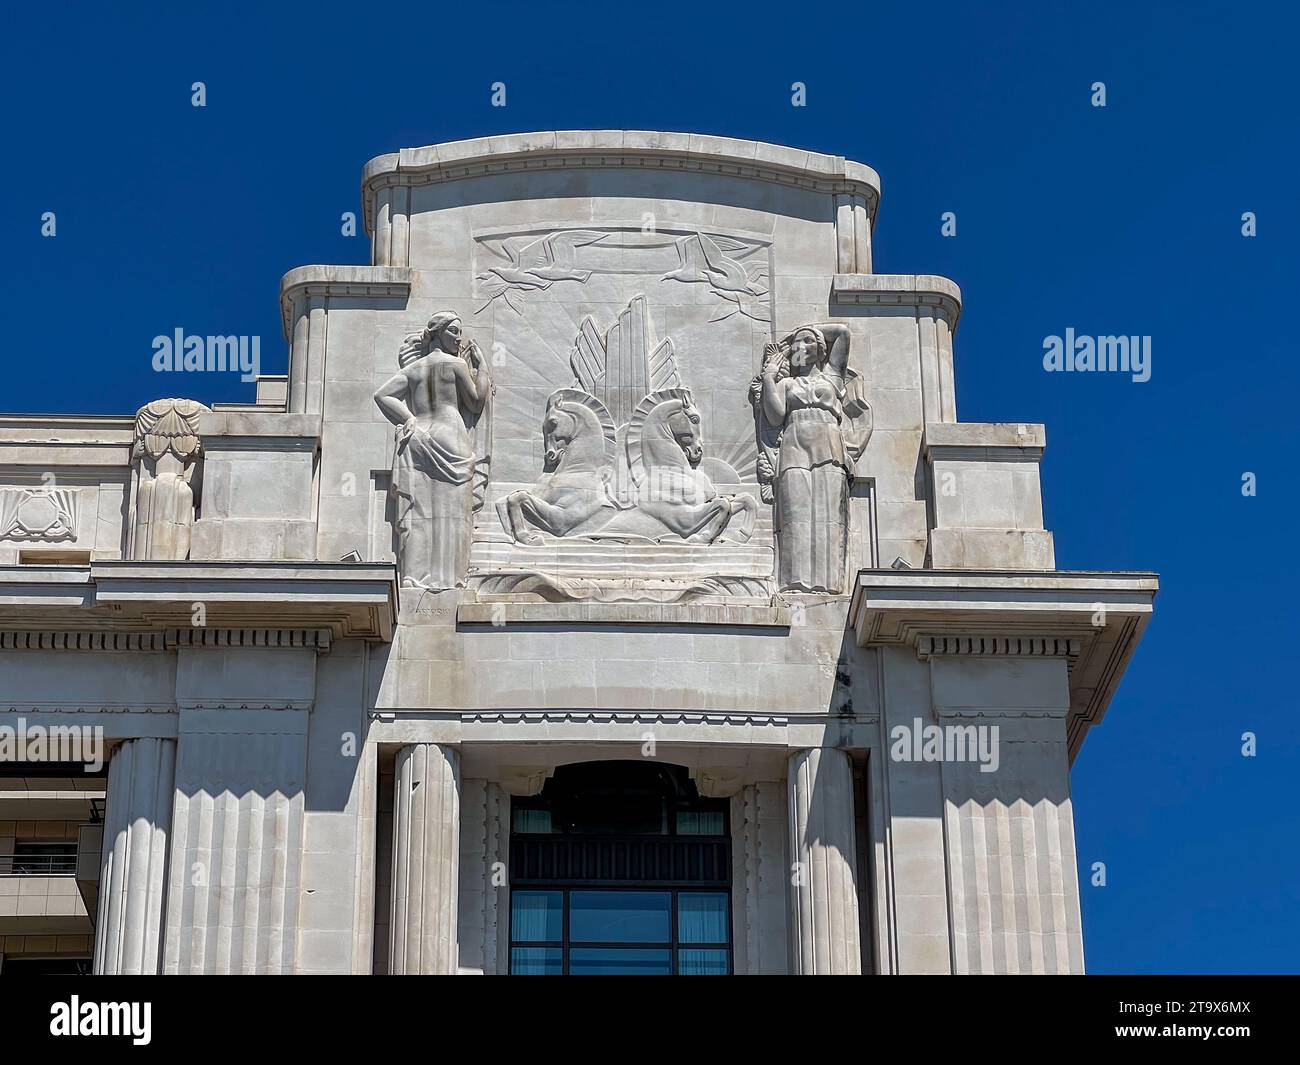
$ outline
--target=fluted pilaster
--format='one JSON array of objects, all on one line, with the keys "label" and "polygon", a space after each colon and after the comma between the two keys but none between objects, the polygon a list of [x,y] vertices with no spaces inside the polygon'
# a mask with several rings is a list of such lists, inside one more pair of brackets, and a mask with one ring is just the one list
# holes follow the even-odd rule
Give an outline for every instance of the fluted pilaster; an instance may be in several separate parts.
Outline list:
[{"label": "fluted pilaster", "polygon": [[174,794],[175,740],[143,738],[126,741],[114,751],[109,767],[94,964],[95,974],[124,975],[157,974],[160,968],[168,854]]},{"label": "fluted pilaster", "polygon": [[788,787],[792,869],[791,874],[794,929],[794,971],[796,975],[861,974],[861,957],[856,876],[856,856],[852,766],[847,752],[829,748],[812,748],[794,753],[789,760]]},{"label": "fluted pilaster", "polygon": [[454,974],[457,969],[457,909],[460,808],[459,756],[454,748],[433,744],[417,744],[401,749],[396,760],[390,956],[390,974]]}]

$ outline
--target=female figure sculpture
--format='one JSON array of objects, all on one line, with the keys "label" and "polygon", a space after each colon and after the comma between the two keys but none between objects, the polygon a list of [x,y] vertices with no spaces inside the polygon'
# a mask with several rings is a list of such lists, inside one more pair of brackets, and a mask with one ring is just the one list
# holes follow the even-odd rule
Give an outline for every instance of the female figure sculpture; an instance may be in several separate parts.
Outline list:
[{"label": "female figure sculpture", "polygon": [[790,591],[839,593],[843,591],[848,522],[848,498],[854,463],[864,450],[870,433],[869,409],[863,393],[861,376],[848,368],[850,334],[846,324],[803,325],[765,349],[765,367],[750,387],[760,420],[759,479],[774,505],[778,587]]},{"label": "female figure sculpture", "polygon": [[402,586],[444,590],[463,584],[468,562],[474,510],[482,503],[475,490],[483,480],[486,451],[485,429],[492,384],[486,363],[476,343],[463,339],[460,318],[452,312],[438,312],[431,317],[423,332],[407,336],[398,355],[400,370],[375,393],[375,401],[386,417],[398,427],[391,488],[395,501]]}]

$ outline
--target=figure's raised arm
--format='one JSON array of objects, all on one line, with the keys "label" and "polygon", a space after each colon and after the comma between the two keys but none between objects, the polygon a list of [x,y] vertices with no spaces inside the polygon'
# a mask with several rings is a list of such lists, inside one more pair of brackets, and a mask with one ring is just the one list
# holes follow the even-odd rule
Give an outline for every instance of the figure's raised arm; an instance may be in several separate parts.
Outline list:
[{"label": "figure's raised arm", "polygon": [[850,333],[847,324],[831,322],[818,326],[827,344],[828,360],[828,371],[842,379],[846,377],[850,343]]},{"label": "figure's raised arm", "polygon": [[399,427],[403,427],[415,420],[414,416],[404,400],[409,392],[409,382],[404,370],[396,374],[375,392],[374,398],[377,405],[388,420]]},{"label": "figure's raised arm", "polygon": [[465,348],[464,357],[456,362],[456,376],[459,394],[465,406],[473,413],[481,412],[492,388],[491,379],[480,350],[477,345],[471,341]]}]

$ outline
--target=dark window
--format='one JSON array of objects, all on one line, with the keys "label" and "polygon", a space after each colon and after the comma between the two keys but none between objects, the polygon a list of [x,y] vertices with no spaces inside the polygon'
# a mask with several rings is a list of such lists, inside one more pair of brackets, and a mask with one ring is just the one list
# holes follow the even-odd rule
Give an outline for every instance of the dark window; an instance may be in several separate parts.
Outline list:
[{"label": "dark window", "polygon": [[12,855],[0,855],[0,875],[27,876],[70,876],[76,873],[77,842],[47,842],[15,841]]},{"label": "dark window", "polygon": [[23,976],[62,975],[89,975],[93,972],[91,958],[30,958],[18,956],[5,958],[0,965],[0,975]]},{"label": "dark window", "polygon": [[521,975],[726,975],[731,972],[730,847],[727,800],[701,798],[683,768],[643,762],[606,762],[560,767],[539,796],[512,801],[511,868],[511,973]]},{"label": "dark window", "polygon": [[731,969],[730,896],[728,891],[709,891],[563,888],[537,890],[516,888],[512,891],[510,971],[516,975],[604,974],[683,975],[728,975]]}]

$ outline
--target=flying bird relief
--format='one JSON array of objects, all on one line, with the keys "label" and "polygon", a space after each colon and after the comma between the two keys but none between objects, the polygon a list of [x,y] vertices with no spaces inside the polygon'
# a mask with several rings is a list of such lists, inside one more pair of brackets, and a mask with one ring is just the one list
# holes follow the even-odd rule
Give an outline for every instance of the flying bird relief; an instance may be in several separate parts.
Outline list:
[{"label": "flying bird relief", "polygon": [[518,236],[505,239],[498,253],[509,259],[509,265],[493,266],[477,277],[489,299],[478,309],[483,310],[498,298],[503,298],[516,313],[523,313],[523,304],[520,293],[531,290],[545,290],[558,281],[572,280],[584,283],[590,278],[592,271],[578,268],[576,264],[577,248],[601,241],[608,233],[588,230],[567,230],[542,237]]},{"label": "flying bird relief", "polygon": [[674,280],[689,283],[706,283],[727,304],[709,321],[720,321],[739,313],[757,321],[770,321],[770,314],[765,302],[769,291],[769,273],[766,260],[760,259],[744,262],[734,256],[752,253],[759,246],[736,238],[696,233],[678,239],[675,244],[680,267],[663,275],[662,280]]}]

